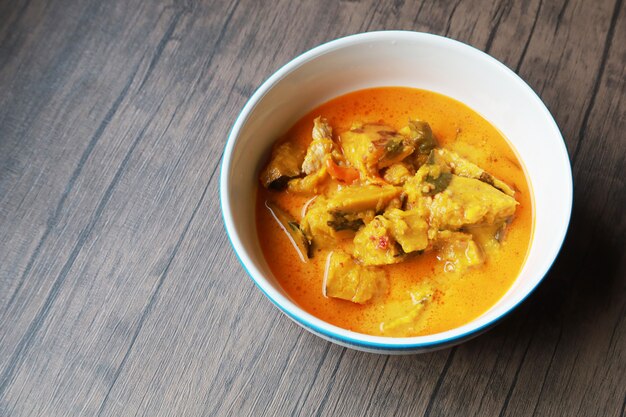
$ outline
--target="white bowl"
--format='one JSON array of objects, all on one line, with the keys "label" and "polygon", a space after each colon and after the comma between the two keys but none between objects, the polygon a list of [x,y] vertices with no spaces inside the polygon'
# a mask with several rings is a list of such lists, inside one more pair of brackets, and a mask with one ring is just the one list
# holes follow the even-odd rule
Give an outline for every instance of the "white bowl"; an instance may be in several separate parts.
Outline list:
[{"label": "white bowl", "polygon": [[[264,82],[248,101],[233,126],[226,145],[221,169],[220,194],[222,211],[226,230],[235,251],[245,269],[258,287],[277,307],[298,324],[320,337],[350,348],[379,353],[416,353],[454,345],[477,335],[491,326],[522,302],[538,285],[550,268],[560,249],[569,223],[572,201],[572,179],[569,158],[559,129],[543,102],[523,80],[497,60],[474,48],[454,40],[430,34],[400,31],[383,31],[348,36],[319,46],[290,61]],[[500,129],[514,147],[526,168],[534,195],[535,223],[530,252],[520,274],[508,292],[488,311],[467,324],[441,333],[418,337],[396,338],[366,335],[346,330],[323,321],[305,311],[293,302],[277,282],[263,256],[255,224],[255,198],[260,166],[274,141],[307,112],[330,99],[355,90],[379,86],[407,86],[438,92],[463,102]]]}]

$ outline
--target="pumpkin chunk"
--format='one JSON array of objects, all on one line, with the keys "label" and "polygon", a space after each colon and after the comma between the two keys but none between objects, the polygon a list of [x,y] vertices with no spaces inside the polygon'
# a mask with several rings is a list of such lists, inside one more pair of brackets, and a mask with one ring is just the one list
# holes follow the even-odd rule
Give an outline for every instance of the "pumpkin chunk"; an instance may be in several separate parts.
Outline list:
[{"label": "pumpkin chunk", "polygon": [[363,304],[378,296],[383,295],[387,290],[387,280],[385,272],[380,269],[373,267],[366,267],[355,262],[353,258],[345,252],[337,250],[330,253],[328,257],[327,262],[324,280],[324,295],[330,297],[337,298],[360,304]]}]

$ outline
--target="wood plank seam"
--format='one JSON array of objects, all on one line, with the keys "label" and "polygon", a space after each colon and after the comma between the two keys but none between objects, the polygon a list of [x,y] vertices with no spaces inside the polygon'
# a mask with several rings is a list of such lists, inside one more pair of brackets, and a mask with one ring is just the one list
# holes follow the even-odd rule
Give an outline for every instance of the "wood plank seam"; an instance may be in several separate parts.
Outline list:
[{"label": "wood plank seam", "polygon": [[378,8],[380,4],[379,2],[375,2],[374,8],[371,14],[369,19],[366,24],[362,26],[362,28],[358,31],[362,32],[366,32],[369,31],[375,18],[378,11]]},{"label": "wood plank seam", "polygon": [[616,320],[616,322],[613,328],[612,332],[607,349],[607,356],[611,349],[612,347],[614,351],[615,345],[614,338],[615,338],[617,330],[619,326],[623,320],[626,315],[626,304],[625,302],[622,306],[621,311]]},{"label": "wood plank seam", "polygon": [[458,347],[459,346],[453,346],[450,350],[443,368],[438,378],[434,388],[430,397],[426,408],[423,417],[429,417],[440,389],[448,371],[451,365]]},{"label": "wood plank seam", "polygon": [[[198,84],[198,82],[206,77],[207,73],[211,68],[213,61],[219,50],[231,21],[240,3],[240,0],[236,0],[231,4],[233,4],[219,32],[213,47],[210,53],[206,62],[199,71],[199,75],[196,78],[192,84],[193,87]],[[209,79],[210,81],[212,78],[212,74]]]},{"label": "wood plank seam", "polygon": [[561,25],[564,14],[565,11],[569,3],[569,0],[565,0],[562,5],[560,10],[557,16],[556,23],[554,27],[553,37],[557,33],[560,26]]},{"label": "wood plank seam", "polygon": [[515,72],[519,74],[519,72],[526,56],[530,43],[535,32],[536,25],[543,5],[543,0],[539,0],[539,4],[536,11],[533,22],[526,41],[519,59],[515,67]]},{"label": "wood plank seam", "polygon": [[415,16],[413,20],[414,25],[416,25],[418,24],[418,20],[421,15],[422,9],[424,5],[425,1],[426,0],[422,0],[419,5]]},{"label": "wood plank seam", "polygon": [[[267,342],[271,333],[269,331],[265,336],[263,340],[259,343],[262,348],[258,351],[255,352],[251,359],[250,363],[257,363],[261,356],[270,346]],[[206,415],[216,415],[223,403],[219,402],[214,402],[211,408]],[[226,393],[231,392],[231,390],[235,376],[234,376],[225,384],[225,389]],[[236,401],[245,392],[240,391],[231,402],[228,410],[229,414]],[[274,325],[278,320],[279,315],[274,315],[271,322],[269,328],[274,328]],[[245,387],[248,385],[254,374],[250,373],[249,372],[247,380],[241,385]]]},{"label": "wood plank seam", "polygon": [[[398,401],[394,410],[394,413],[392,414],[394,417],[397,416],[400,410],[401,404],[402,406],[402,401]],[[399,398],[405,398],[406,391],[407,391],[409,384],[405,384],[403,388],[402,389],[401,393],[399,396]]]},{"label": "wood plank seam", "polygon": [[549,362],[545,372],[541,383],[541,387],[537,398],[535,404],[532,415],[533,417],[536,415],[539,404],[543,395],[546,381],[547,380],[559,346],[563,332],[562,325],[559,328],[559,333]]},{"label": "wood plank seam", "polygon": [[457,9],[461,2],[461,0],[457,0],[453,6],[449,15],[446,23],[446,27],[443,35],[447,37],[451,28],[451,24],[457,10]]},{"label": "wood plank seam", "polygon": [[595,104],[596,99],[601,83],[602,78],[604,74],[609,52],[613,43],[614,32],[621,9],[622,4],[622,0],[617,0],[615,3],[608,31],[605,39],[604,46],[599,68],[591,91],[591,97],[584,114],[583,119],[578,135],[578,141],[571,157],[572,167],[574,167],[577,163],[578,156],[587,131],[591,113]]},{"label": "wood plank seam", "polygon": [[515,372],[512,382],[508,390],[504,401],[501,409],[499,413],[499,417],[504,417],[514,390],[517,384],[518,379],[522,368],[524,364],[530,347],[536,333],[532,333],[525,347],[524,352]]},{"label": "wood plank seam", "polygon": [[[501,359],[503,353],[505,349],[503,347],[499,347],[496,358],[493,363],[486,385],[488,387],[490,387],[495,373],[499,366]],[[482,393],[480,401],[477,410],[476,415],[482,410],[485,397],[489,391],[489,389],[484,389]],[[510,352],[507,362],[510,362],[513,352]],[[501,344],[505,344],[506,341]],[[516,340],[518,339],[516,336]]]},{"label": "wood plank seam", "polygon": [[495,22],[493,27],[489,34],[484,50],[485,52],[489,53],[493,45],[495,38],[496,34],[498,30],[504,14],[509,12],[510,8],[510,2],[506,2],[502,0],[499,4],[493,19]]},{"label": "wood plank seam", "polygon": [[302,405],[307,403],[308,400],[313,387],[317,380],[322,366],[326,360],[332,344],[328,342],[324,352],[315,370],[313,379],[309,385],[305,395],[304,396],[304,401],[300,401],[303,396],[303,393],[300,394],[296,403],[301,406],[298,410],[298,414],[293,417],[300,417],[302,410]]},{"label": "wood plank seam", "polygon": [[20,276],[17,286],[13,291],[5,308],[5,313],[9,311],[16,298],[41,251],[44,244],[52,230],[57,224],[62,214],[66,201],[83,169],[93,150],[111,121],[113,117],[117,112],[121,104],[126,97],[135,78],[139,69],[139,63],[134,68],[127,82],[112,104],[89,141],[68,181],[59,201],[52,215],[46,223],[46,227],[34,251],[30,257],[23,272]]},{"label": "wood plank seam", "polygon": [[[280,386],[284,379],[288,367],[292,362],[294,358],[294,353],[299,346],[303,335],[305,331],[299,331],[298,335],[294,344],[287,354],[286,359],[277,373],[277,376],[280,376],[275,386]],[[272,401],[266,401],[262,411],[259,413],[254,410],[254,408],[250,410],[247,415],[250,416],[262,415],[266,415],[266,413],[269,409]],[[234,400],[229,409],[228,415],[231,415],[232,406],[235,402]],[[277,392],[275,391],[273,396],[270,398],[273,400],[276,396]]]},{"label": "wood plank seam", "polygon": [[186,14],[190,13],[190,9],[184,7],[176,13],[171,20],[164,34],[159,41],[142,81],[136,91],[142,90],[152,73],[160,59],[167,43],[171,40],[173,34],[181,18]]},{"label": "wood plank seam", "polygon": [[[134,331],[128,347],[114,374],[112,381],[96,414],[98,416],[102,415],[111,393],[126,362],[143,327],[144,322],[152,310],[156,299],[163,284],[168,275],[171,266],[187,234],[194,219],[206,196],[213,177],[219,165],[218,162],[211,173],[209,180],[205,186],[200,198],[194,208],[191,215],[178,239],[166,264],[163,271],[159,277],[157,284],[149,299],[147,304],[141,314],[137,325]],[[164,130],[165,132],[171,123],[176,113],[174,113],[168,125]]]},{"label": "wood plank seam", "polygon": [[89,222],[81,231],[68,257],[61,270],[55,279],[46,297],[43,305],[38,311],[25,333],[18,343],[11,357],[7,366],[0,377],[0,397],[1,397],[12,378],[16,369],[20,366],[24,358],[24,354],[30,346],[34,337],[41,327],[65,280],[84,244],[91,233],[109,201],[127,165],[134,150],[142,138],[146,130],[152,119],[150,119],[143,128],[141,132],[135,138],[114,176],[98,204]]},{"label": "wood plank seam", "polygon": [[347,348],[342,346],[342,350],[333,370],[330,377],[330,381],[328,386],[324,393],[323,397],[319,404],[315,417],[319,417],[321,416],[328,401],[330,393],[331,392],[336,380],[336,375],[342,361],[345,355]]},{"label": "wood plank seam", "polygon": [[372,405],[373,401],[373,399],[377,391],[389,361],[391,357],[391,355],[387,355],[387,356],[384,361],[383,367],[382,367],[378,377],[371,394],[368,400],[368,404],[363,414],[363,416],[367,416]]},{"label": "wood plank seam", "polygon": [[[23,16],[30,5],[30,0],[26,0],[21,6],[14,14],[14,18],[6,24],[5,29],[6,36],[2,40],[0,46],[0,50],[5,51],[11,49],[6,45],[10,40],[11,35],[15,35],[18,31],[17,29],[17,25],[20,20]],[[0,61],[0,72],[10,60],[5,58]]]}]

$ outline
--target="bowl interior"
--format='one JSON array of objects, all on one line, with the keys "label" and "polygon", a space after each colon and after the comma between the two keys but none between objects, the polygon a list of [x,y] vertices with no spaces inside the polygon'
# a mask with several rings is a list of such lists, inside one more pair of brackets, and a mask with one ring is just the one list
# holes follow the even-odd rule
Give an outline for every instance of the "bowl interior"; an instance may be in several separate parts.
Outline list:
[{"label": "bowl interior", "polygon": [[[376,32],[348,37],[321,46],[293,60],[267,80],[250,100],[234,126],[225,152],[222,176],[222,202],[226,226],[235,250],[246,268],[263,291],[284,310],[297,319],[339,336],[375,343],[382,341],[389,345],[426,344],[457,337],[488,325],[511,309],[527,296],[548,271],[562,244],[570,216],[572,194],[571,171],[566,149],[557,126],[542,102],[526,84],[504,65],[476,49],[452,40],[432,35],[410,32]],[[262,254],[256,230],[254,210],[258,173],[272,143],[303,115],[315,107],[335,97],[354,90],[381,86],[403,86],[432,90],[461,101],[479,113],[504,133],[524,164],[534,193],[535,227],[530,252],[521,273],[510,290],[486,313],[464,326],[437,335],[393,339],[356,334],[322,322],[294,305],[275,280]]]}]

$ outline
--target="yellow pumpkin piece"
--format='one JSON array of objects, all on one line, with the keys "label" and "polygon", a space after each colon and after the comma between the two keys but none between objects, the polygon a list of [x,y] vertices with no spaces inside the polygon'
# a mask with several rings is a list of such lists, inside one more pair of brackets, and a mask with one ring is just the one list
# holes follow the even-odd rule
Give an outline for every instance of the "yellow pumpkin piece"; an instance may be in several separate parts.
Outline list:
[{"label": "yellow pumpkin piece", "polygon": [[380,214],[356,233],[354,240],[354,256],[365,265],[381,265],[392,264],[400,262],[404,259],[403,255],[391,234],[390,228],[392,223]]},{"label": "yellow pumpkin piece", "polygon": [[309,241],[322,248],[332,247],[337,241],[354,237],[356,231],[368,223],[374,218],[375,214],[374,210],[367,210],[359,212],[352,212],[340,211],[333,208],[329,200],[324,197],[318,197],[311,203],[303,217],[301,223],[301,229]]},{"label": "yellow pumpkin piece", "polygon": [[374,298],[386,294],[388,285],[385,272],[377,268],[360,265],[354,261],[354,259],[344,252],[338,250],[332,252],[328,255],[323,286],[324,295],[328,297],[337,298],[360,304],[364,304]]},{"label": "yellow pumpkin piece", "polygon": [[429,197],[441,192],[446,189],[450,182],[451,178],[449,167],[442,163],[440,159],[434,158],[435,153],[433,152],[429,156],[430,163],[422,165],[413,176],[407,179],[403,187],[403,191],[407,197],[407,207],[410,209],[424,204],[424,197]]},{"label": "yellow pumpkin piece", "polygon": [[516,200],[493,187],[479,180],[453,175],[445,190],[435,195],[430,204],[430,226],[436,230],[450,229],[454,230],[469,225],[483,225],[492,224],[505,220],[513,215],[518,204]]},{"label": "yellow pumpkin piece", "polygon": [[401,246],[405,253],[424,250],[428,247],[428,224],[417,210],[405,211],[397,209],[389,209],[384,213],[384,217],[389,221],[388,226],[391,235]]},{"label": "yellow pumpkin piece", "polygon": [[301,224],[301,229],[309,241],[313,242],[320,247],[329,247],[336,243],[336,240],[346,237],[346,232],[338,232],[328,224],[334,220],[333,215],[329,212],[326,199],[322,197],[318,197],[311,205],[302,219]]},{"label": "yellow pumpkin piece", "polygon": [[352,129],[340,135],[341,146],[344,155],[350,165],[361,171],[364,177],[378,177],[378,170],[401,161],[414,151],[414,147],[406,144],[405,143],[406,138],[397,132],[391,127],[383,124],[371,123],[356,126]]},{"label": "yellow pumpkin piece", "polygon": [[401,193],[400,195],[394,198],[387,204],[386,209],[388,210],[393,208],[396,209],[400,209],[403,207],[404,201],[404,197]]},{"label": "yellow pumpkin piece", "polygon": [[413,167],[405,163],[396,163],[391,165],[390,165],[383,175],[383,179],[390,184],[398,186],[402,185],[410,178],[414,175]]},{"label": "yellow pumpkin piece", "polygon": [[335,210],[353,212],[369,210],[381,211],[394,198],[400,195],[402,189],[400,188],[388,185],[383,186],[375,185],[363,185],[359,186],[351,186],[340,189],[329,197],[329,207]]}]

